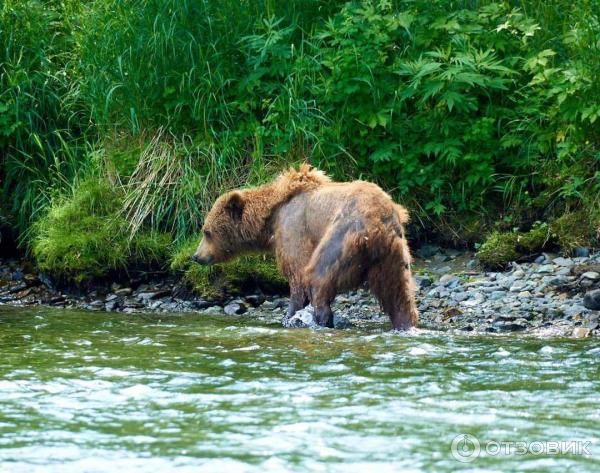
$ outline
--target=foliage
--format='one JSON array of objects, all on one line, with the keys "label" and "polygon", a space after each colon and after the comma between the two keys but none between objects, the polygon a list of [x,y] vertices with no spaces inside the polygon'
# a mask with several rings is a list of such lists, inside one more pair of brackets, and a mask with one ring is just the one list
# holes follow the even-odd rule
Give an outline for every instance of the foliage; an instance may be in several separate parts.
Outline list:
[{"label": "foliage", "polygon": [[226,263],[209,266],[204,266],[191,262],[191,257],[194,253],[198,245],[198,239],[190,239],[179,246],[172,256],[171,265],[172,270],[183,274],[183,280],[189,284],[199,295],[211,299],[219,299],[227,295],[234,295],[250,290],[259,290],[269,293],[285,293],[288,289],[288,283],[279,272],[273,257],[262,255],[249,255],[243,256]]},{"label": "foliage", "polygon": [[89,120],[80,95],[80,85],[73,76],[74,44],[72,33],[73,19],[79,10],[79,1],[23,1],[5,0],[0,6],[0,159],[1,199],[5,202],[18,230],[26,231],[33,220],[48,203],[53,191],[67,189],[77,174],[88,166],[87,154],[90,144],[82,139],[88,127]]},{"label": "foliage", "polygon": [[559,244],[565,254],[569,254],[578,247],[591,247],[598,240],[600,229],[600,220],[596,220],[586,211],[572,212],[566,213],[551,223],[550,230],[552,236]]},{"label": "foliage", "polygon": [[103,277],[114,271],[122,271],[137,267],[159,266],[165,263],[170,237],[154,232],[140,232],[130,240],[127,222],[119,213],[122,203],[122,195],[105,179],[91,179],[81,183],[74,188],[71,196],[53,202],[47,214],[37,221],[34,228],[32,250],[41,270],[49,272],[67,281],[80,282],[94,278]]},{"label": "foliage", "polygon": [[518,259],[519,255],[517,251],[518,235],[515,233],[507,233],[493,232],[481,246],[477,253],[477,257],[482,265],[487,268],[494,269],[505,269],[509,263]]},{"label": "foliage", "polygon": [[504,269],[510,262],[518,260],[521,256],[526,256],[538,253],[545,249],[551,245],[551,235],[547,224],[538,224],[526,232],[518,232],[516,231],[504,233],[496,231],[491,234],[481,246],[477,252],[477,256],[483,266],[492,269]]},{"label": "foliage", "polygon": [[[73,183],[108,176],[119,194],[118,212],[133,240],[146,232],[167,233],[179,243],[198,233],[203,215],[218,194],[233,187],[262,183],[287,164],[307,159],[339,179],[362,178],[375,181],[411,208],[415,222],[433,234],[455,227],[451,240],[472,240],[490,222],[501,220],[526,229],[536,220],[550,221],[566,212],[588,211],[600,207],[600,3],[587,0],[454,1],[390,0],[251,2],[220,1],[120,0],[5,0],[0,6],[0,170],[2,201],[7,219],[20,235],[25,247],[36,246],[32,222],[49,223],[46,207],[71,200]],[[557,237],[567,250],[574,243]]]}]

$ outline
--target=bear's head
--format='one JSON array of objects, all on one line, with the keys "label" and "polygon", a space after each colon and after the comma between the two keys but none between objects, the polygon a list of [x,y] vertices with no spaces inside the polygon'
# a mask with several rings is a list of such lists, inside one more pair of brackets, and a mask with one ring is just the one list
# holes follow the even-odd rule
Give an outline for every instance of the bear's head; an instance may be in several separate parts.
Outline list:
[{"label": "bear's head", "polygon": [[242,224],[245,206],[243,191],[232,191],[218,198],[205,219],[202,230],[203,237],[196,252],[192,258],[195,262],[206,265],[224,262],[234,257],[248,248],[248,238]]}]

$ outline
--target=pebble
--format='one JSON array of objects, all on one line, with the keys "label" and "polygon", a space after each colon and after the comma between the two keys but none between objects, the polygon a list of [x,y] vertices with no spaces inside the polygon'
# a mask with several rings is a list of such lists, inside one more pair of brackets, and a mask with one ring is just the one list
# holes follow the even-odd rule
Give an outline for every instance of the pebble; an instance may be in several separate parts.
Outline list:
[{"label": "pebble", "polygon": [[595,290],[587,292],[584,297],[583,303],[586,308],[592,310],[600,310],[600,288]]},{"label": "pebble", "polygon": [[228,304],[224,306],[223,311],[228,315],[240,315],[246,312],[247,310],[246,306],[242,303],[234,302]]}]

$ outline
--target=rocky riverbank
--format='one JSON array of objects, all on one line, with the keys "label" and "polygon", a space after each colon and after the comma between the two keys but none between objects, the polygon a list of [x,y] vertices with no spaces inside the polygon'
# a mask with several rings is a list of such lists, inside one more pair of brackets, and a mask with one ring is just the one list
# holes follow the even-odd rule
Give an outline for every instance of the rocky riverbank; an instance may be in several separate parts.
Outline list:
[{"label": "rocky riverbank", "polygon": [[[480,270],[471,253],[428,247],[421,250],[415,264],[415,278],[418,290],[417,296],[422,327],[433,329],[452,329],[477,332],[523,332],[539,334],[556,334],[583,337],[600,334],[600,253],[569,258],[543,253],[532,262],[519,264],[513,263],[506,272],[488,272]],[[218,302],[196,298],[175,279],[163,278],[153,281],[99,286],[83,294],[57,290],[48,278],[19,261],[0,261],[0,303],[19,305],[46,305],[95,311],[117,311],[129,314],[141,313],[192,312],[233,316],[250,316],[291,327],[312,325],[312,315],[309,308],[290,319],[284,318],[288,298],[253,294]],[[365,289],[338,296],[334,305],[336,328],[387,323],[387,316],[381,313],[376,302]]]}]

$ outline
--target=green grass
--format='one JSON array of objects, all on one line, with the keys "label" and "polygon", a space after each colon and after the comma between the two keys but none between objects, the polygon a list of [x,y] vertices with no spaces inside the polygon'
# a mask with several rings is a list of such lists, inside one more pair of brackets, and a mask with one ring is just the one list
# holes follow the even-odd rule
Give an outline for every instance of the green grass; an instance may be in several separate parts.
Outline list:
[{"label": "green grass", "polygon": [[191,261],[191,257],[196,250],[199,243],[197,239],[192,239],[180,245],[172,255],[171,264],[171,270],[182,275],[183,280],[198,294],[208,299],[219,299],[229,295],[234,295],[257,290],[269,293],[285,293],[288,289],[287,281],[280,273],[272,256],[262,255],[248,255],[239,257],[229,262],[210,266],[203,266]]},{"label": "green grass", "polygon": [[54,201],[47,213],[37,221],[33,229],[32,252],[40,269],[56,276],[62,280],[76,283],[104,277],[112,273],[125,271],[129,269],[158,267],[165,266],[169,245],[171,240],[168,235],[147,231],[131,236],[128,231],[128,221],[120,214],[123,195],[105,179],[89,179],[76,186],[70,196]]},{"label": "green grass", "polygon": [[[95,260],[89,252],[75,257],[68,245],[49,244],[40,252],[40,238],[62,222],[57,209],[73,199],[76,183],[108,178],[119,195],[119,227],[131,243],[145,235],[166,235],[178,245],[199,233],[203,217],[217,195],[231,188],[262,183],[290,164],[308,160],[338,179],[365,179],[377,182],[412,210],[414,229],[440,240],[471,244],[502,220],[510,227],[529,228],[536,221],[552,222],[564,214],[591,213],[599,207],[600,183],[600,10],[597,2],[582,0],[459,1],[393,0],[389,2],[304,0],[249,2],[224,1],[135,0],[125,3],[118,0],[5,0],[0,6],[0,188],[5,220],[43,266],[68,273],[89,256],[89,275],[100,273],[102,263],[112,268],[133,264],[133,242],[111,260]],[[579,243],[595,244],[595,238],[569,238],[561,227],[553,239],[568,252]],[[83,232],[79,246],[91,249],[97,242],[86,229],[72,229]],[[94,211],[87,217],[104,221],[108,214]],[[566,217],[564,227],[581,223]]]}]

